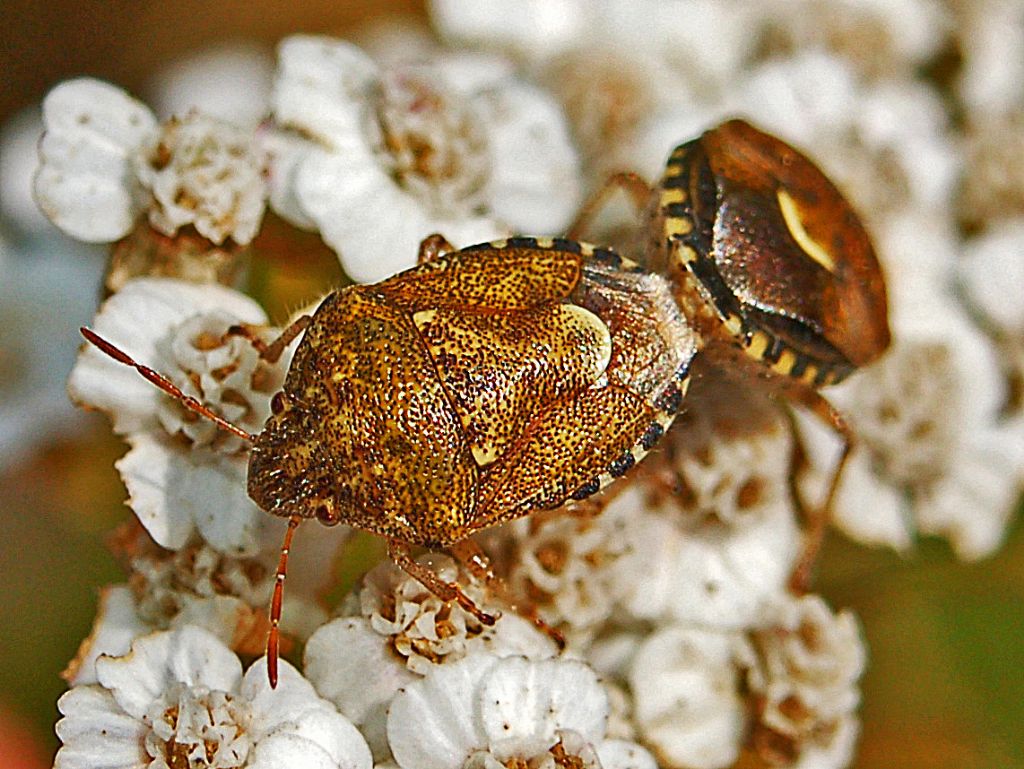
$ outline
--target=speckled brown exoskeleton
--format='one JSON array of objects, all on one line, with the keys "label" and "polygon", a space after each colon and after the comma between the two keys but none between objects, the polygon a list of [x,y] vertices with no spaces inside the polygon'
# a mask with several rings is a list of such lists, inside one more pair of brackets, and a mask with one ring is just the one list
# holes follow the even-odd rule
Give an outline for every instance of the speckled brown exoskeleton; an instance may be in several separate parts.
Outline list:
[{"label": "speckled brown exoskeleton", "polygon": [[271,399],[272,414],[259,434],[251,435],[218,417],[167,380],[85,328],[84,336],[107,354],[137,370],[189,408],[252,442],[248,473],[248,493],[263,510],[289,519],[272,602],[267,672],[276,684],[281,599],[292,533],[301,521],[314,518],[327,525],[343,523],[386,537],[390,558],[443,600],[455,601],[487,625],[494,622],[456,583],[445,582],[411,555],[412,545],[449,552],[475,576],[496,581],[487,558],[469,536],[487,527],[592,495],[633,466],[667,430],[682,403],[697,342],[664,277],[643,270],[609,250],[565,239],[513,238],[455,251],[441,236],[431,236],[421,246],[420,265],[373,285],[351,286],[328,295],[312,315],[299,318],[268,346],[239,327],[271,362],[302,333],[282,390]]},{"label": "speckled brown exoskeleton", "polygon": [[[412,545],[447,551],[479,578],[495,580],[486,557],[469,536],[487,527],[590,496],[627,471],[663,436],[681,406],[693,364],[735,372],[812,409],[846,437],[847,452],[852,438],[841,416],[817,390],[876,358],[889,343],[884,281],[869,238],[848,203],[812,162],[789,146],[741,121],[730,121],[675,149],[656,190],[629,175],[614,179],[606,190],[623,183],[649,212],[649,243],[642,268],[611,251],[569,239],[514,238],[455,251],[440,235],[424,240],[418,266],[375,285],[349,287],[327,296],[313,315],[300,318],[269,346],[247,334],[271,362],[302,333],[283,388],[272,400],[272,414],[261,433],[251,436],[180,392],[171,382],[86,329],[82,333],[103,351],[138,371],[188,407],[252,442],[247,491],[262,509],[289,520],[272,602],[267,671],[275,683],[281,598],[292,534],[300,521],[315,518],[327,526],[342,522],[386,537],[390,558],[443,600],[457,602],[485,623],[494,623],[455,583],[448,583],[411,557]],[[802,579],[821,533],[815,523],[796,579]],[[602,201],[603,192],[580,214],[579,229]]]},{"label": "speckled brown exoskeleton", "polygon": [[741,120],[731,120],[672,150],[659,184],[653,188],[635,174],[615,174],[584,207],[569,236],[578,236],[614,188],[625,188],[644,215],[645,244],[642,266],[669,279],[678,304],[698,338],[699,352],[693,364],[694,381],[714,382],[718,376],[743,381],[810,410],[843,437],[843,447],[822,503],[807,510],[809,522],[804,551],[794,571],[793,586],[805,589],[843,467],[855,438],[844,418],[819,391],[879,357],[890,343],[885,281],[868,233],[849,203],[814,163],[791,146]]}]

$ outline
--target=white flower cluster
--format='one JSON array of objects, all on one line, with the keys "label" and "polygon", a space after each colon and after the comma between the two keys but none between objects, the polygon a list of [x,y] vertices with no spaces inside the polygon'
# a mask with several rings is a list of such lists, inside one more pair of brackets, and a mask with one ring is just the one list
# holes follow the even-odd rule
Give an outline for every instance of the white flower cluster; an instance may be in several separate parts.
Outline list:
[{"label": "white flower cluster", "polygon": [[[374,59],[348,42],[302,35],[282,41],[264,121],[241,128],[194,111],[164,121],[116,87],[84,78],[57,87],[46,100],[35,195],[46,216],[74,238],[113,243],[114,254],[157,248],[172,255],[246,246],[258,236],[266,204],[294,227],[317,232],[354,281],[373,281],[415,264],[420,240],[439,231],[458,247],[512,233],[563,234],[584,197],[611,170],[632,169],[654,178],[671,148],[727,116],[742,115],[808,151],[849,194],[873,230],[889,284],[894,344],[887,356],[829,393],[858,437],[835,498],[835,523],[857,540],[905,549],[919,533],[946,536],[962,558],[981,557],[998,547],[1024,480],[1024,294],[1019,290],[1024,238],[1024,167],[994,126],[1024,125],[1023,29],[959,7],[954,12],[928,0],[832,4],[818,0],[661,3],[433,0],[432,15],[440,36],[463,49],[424,46],[415,61],[393,51]],[[58,767],[626,768],[716,769],[736,764],[839,768],[852,762],[865,651],[855,618],[788,586],[803,547],[794,480],[808,499],[820,499],[835,441],[805,419],[795,427],[771,400],[721,396],[721,404],[695,402],[638,468],[599,498],[497,527],[479,538],[508,590],[479,583],[446,556],[425,556],[420,562],[500,619],[492,627],[388,563],[373,568],[331,611],[323,599],[346,528],[299,527],[292,546],[282,623],[284,656],[278,689],[270,690],[261,654],[284,524],[259,510],[246,493],[246,441],[220,430],[91,345],[83,347],[68,388],[77,404],[105,412],[130,449],[117,464],[136,519],[115,538],[129,581],[104,589],[96,626],[65,674],[72,688],[60,701]],[[289,353],[271,362],[259,352],[280,334],[257,303],[201,270],[171,269],[142,258],[136,277],[121,276],[90,327],[244,432],[259,433],[288,369]],[[920,77],[953,33],[965,58],[956,83]],[[950,102],[971,108],[961,137],[946,113]],[[994,49],[1007,61],[998,83],[985,78]],[[801,448],[812,464],[800,479],[790,477]]]}]

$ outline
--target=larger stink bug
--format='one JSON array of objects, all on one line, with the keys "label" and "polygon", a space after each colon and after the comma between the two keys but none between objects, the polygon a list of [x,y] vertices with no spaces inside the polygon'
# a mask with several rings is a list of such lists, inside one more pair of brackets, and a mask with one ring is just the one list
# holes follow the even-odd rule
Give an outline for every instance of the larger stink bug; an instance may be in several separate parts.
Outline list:
[{"label": "larger stink bug", "polygon": [[493,622],[455,583],[447,583],[410,556],[413,544],[448,551],[477,575],[489,577],[488,559],[468,537],[487,527],[592,494],[625,472],[648,451],[671,424],[685,392],[697,341],[663,277],[643,270],[608,250],[565,239],[516,238],[455,250],[437,235],[422,246],[420,265],[374,285],[351,286],[329,295],[312,315],[301,317],[261,353],[272,359],[302,333],[282,390],[272,399],[272,414],[259,434],[249,435],[185,396],[166,379],[84,328],[85,337],[120,362],[130,365],[188,407],[252,441],[247,492],[263,510],[290,519],[271,608],[268,671],[273,684],[277,675],[278,625],[291,534],[300,521],[315,518],[328,526],[342,522],[387,538],[390,558],[444,600],[457,601],[482,621]]}]

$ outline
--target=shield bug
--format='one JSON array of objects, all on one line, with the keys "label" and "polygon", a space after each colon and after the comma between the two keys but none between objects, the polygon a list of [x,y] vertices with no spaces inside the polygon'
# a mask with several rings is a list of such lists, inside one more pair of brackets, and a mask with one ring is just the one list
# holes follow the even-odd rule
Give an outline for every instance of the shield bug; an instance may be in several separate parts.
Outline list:
[{"label": "shield bug", "polygon": [[827,514],[854,437],[842,416],[818,390],[839,381],[884,353],[890,342],[885,281],[867,231],[845,197],[812,161],[789,145],[741,120],[730,120],[673,149],[658,186],[652,189],[634,173],[614,176],[584,208],[571,233],[579,232],[613,188],[623,187],[646,214],[645,267],[669,278],[681,310],[699,337],[695,371],[714,372],[760,384],[811,410],[843,438],[843,448],[821,507],[811,513],[805,551],[794,573],[794,586],[804,587],[827,521]]},{"label": "shield bug", "polygon": [[474,575],[493,580],[487,557],[468,537],[489,526],[588,497],[630,469],[669,427],[685,393],[697,341],[665,278],[642,269],[609,250],[565,239],[515,238],[456,250],[436,235],[422,244],[419,265],[376,284],[351,286],[328,295],[312,315],[299,318],[271,345],[256,343],[265,359],[274,360],[302,333],[282,389],[271,400],[272,413],[261,432],[251,436],[184,395],[164,377],[84,328],[86,338],[116,360],[131,366],[189,408],[251,441],[247,492],[262,509],[289,520],[272,601],[267,673],[276,684],[279,618],[291,536],[300,521],[314,518],[327,525],[343,523],[386,537],[391,559],[445,601],[455,601],[488,625],[494,622],[454,583],[448,583],[411,557],[412,545],[449,552]]}]

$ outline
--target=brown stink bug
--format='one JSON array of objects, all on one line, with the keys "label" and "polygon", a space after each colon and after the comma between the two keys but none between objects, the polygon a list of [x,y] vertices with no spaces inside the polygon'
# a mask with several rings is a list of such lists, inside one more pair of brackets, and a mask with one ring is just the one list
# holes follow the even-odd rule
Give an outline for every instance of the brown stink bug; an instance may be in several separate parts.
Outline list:
[{"label": "brown stink bug", "polygon": [[387,538],[389,557],[443,600],[455,601],[488,625],[495,620],[475,605],[457,583],[448,583],[411,557],[411,545],[447,551],[476,576],[494,580],[489,561],[469,536],[489,526],[590,496],[632,467],[670,427],[685,392],[697,342],[666,281],[607,250],[564,239],[514,238],[455,251],[438,235],[421,245],[420,265],[376,284],[351,286],[329,295],[311,316],[302,316],[269,346],[248,335],[270,361],[302,333],[282,390],[272,398],[272,414],[261,432],[251,436],[184,395],[166,379],[84,328],[86,338],[116,360],[131,366],[188,407],[251,441],[247,492],[262,509],[289,520],[272,601],[267,672],[275,685],[281,600],[292,533],[301,520],[316,518],[326,526],[342,522]]},{"label": "brown stink bug", "polygon": [[855,369],[873,361],[885,351],[890,342],[885,281],[867,231],[845,198],[812,161],[790,146],[741,120],[731,120],[672,150],[660,183],[653,190],[635,174],[617,174],[584,208],[570,235],[579,231],[614,187],[624,187],[647,213],[645,267],[669,278],[681,310],[698,336],[699,353],[693,371],[712,380],[716,374],[753,382],[811,410],[843,437],[843,449],[821,507],[812,513],[805,551],[794,573],[794,586],[803,590],[820,541],[840,475],[855,438],[844,420],[817,388],[841,381]]}]

